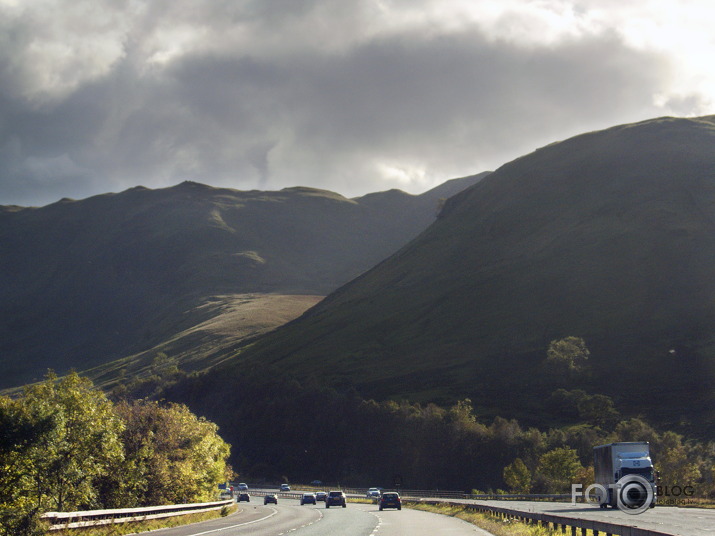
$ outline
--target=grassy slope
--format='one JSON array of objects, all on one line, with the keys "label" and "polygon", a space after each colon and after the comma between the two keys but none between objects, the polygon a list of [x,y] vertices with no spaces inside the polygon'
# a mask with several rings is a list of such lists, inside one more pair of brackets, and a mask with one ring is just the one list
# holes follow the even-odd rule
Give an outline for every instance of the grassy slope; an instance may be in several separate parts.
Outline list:
[{"label": "grassy slope", "polygon": [[356,276],[390,254],[434,220],[437,200],[444,188],[458,190],[479,179],[472,176],[417,197],[395,190],[352,200],[331,192],[306,188],[289,188],[278,192],[242,191],[215,188],[191,182],[158,191],[139,187],[117,194],[107,194],[79,201],[66,200],[41,208],[3,207],[0,211],[0,319],[0,351],[5,372],[0,387],[16,385],[39,378],[49,366],[61,372],[71,368],[85,369],[166,344],[214,316],[215,310],[208,306],[218,296],[252,293],[261,294],[323,295]]},{"label": "grassy slope", "polygon": [[185,372],[207,369],[222,361],[236,348],[296,318],[321,300],[323,296],[303,295],[256,294],[240,294],[213,297],[199,308],[210,311],[207,320],[171,336],[166,340],[142,352],[106,363],[82,372],[102,389],[109,390],[129,379],[143,379],[160,371],[162,363],[155,364],[156,357],[162,353],[169,358],[169,364],[176,363]]},{"label": "grassy slope", "polygon": [[416,240],[366,274],[341,288],[297,321],[258,342],[243,359],[275,364],[302,377],[317,376],[336,386],[355,386],[363,395],[443,401],[469,395],[486,412],[517,416],[529,422],[543,422],[542,399],[557,385],[538,368],[550,340],[569,335],[583,336],[592,350],[592,377],[562,384],[608,394],[631,413],[645,412],[671,424],[697,427],[703,422],[714,423],[715,356],[712,345],[715,319],[715,117],[695,119],[660,119],[588,134],[546,147],[506,165],[484,180],[449,201],[440,219]]}]

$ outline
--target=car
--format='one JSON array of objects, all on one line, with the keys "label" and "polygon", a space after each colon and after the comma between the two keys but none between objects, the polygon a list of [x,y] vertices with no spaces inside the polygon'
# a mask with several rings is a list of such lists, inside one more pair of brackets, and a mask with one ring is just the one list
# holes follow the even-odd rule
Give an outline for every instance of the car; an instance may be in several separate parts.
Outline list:
[{"label": "car", "polygon": [[245,483],[239,483],[238,486],[238,490],[240,491],[244,491],[248,490],[248,485]]},{"label": "car", "polygon": [[264,498],[264,505],[271,503],[278,505],[277,504],[278,499],[276,494],[266,494]]},{"label": "car", "polygon": [[316,501],[320,501],[324,502],[326,501],[327,493],[323,491],[318,491],[320,492],[316,492]]},{"label": "car", "polygon": [[237,501],[240,502],[246,501],[244,502],[250,502],[250,497],[249,493],[245,492],[240,492],[242,493],[239,493]]},{"label": "car", "polygon": [[379,489],[377,488],[369,488],[366,494],[366,498],[371,499],[376,499],[380,497],[381,493]]},{"label": "car", "polygon": [[232,491],[228,489],[225,489],[221,491],[219,498],[222,500],[232,499],[233,495]]},{"label": "car", "polygon": [[316,486],[322,486],[322,481],[318,480],[315,480],[311,482],[311,485]]},{"label": "car", "polygon": [[386,508],[396,508],[401,511],[401,500],[399,494],[395,492],[386,492],[381,495],[379,502],[379,509],[380,511]]},{"label": "car", "polygon": [[346,496],[344,492],[340,491],[330,491],[327,495],[325,502],[327,509],[331,506],[342,506],[344,509],[346,506]]},{"label": "car", "polygon": [[291,491],[291,489],[289,485],[287,484],[281,484],[280,487],[280,491],[282,492],[286,492]]},{"label": "car", "polygon": [[313,493],[304,493],[301,498],[300,500],[300,504],[302,505],[307,504],[311,504],[315,505],[316,503],[316,495]]}]

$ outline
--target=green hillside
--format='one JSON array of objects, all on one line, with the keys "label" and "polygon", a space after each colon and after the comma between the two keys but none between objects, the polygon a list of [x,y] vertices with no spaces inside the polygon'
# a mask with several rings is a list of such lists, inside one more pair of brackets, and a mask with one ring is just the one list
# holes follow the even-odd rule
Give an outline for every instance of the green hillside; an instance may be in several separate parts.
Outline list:
[{"label": "green hillside", "polygon": [[[235,342],[270,329],[303,312],[316,298],[282,301],[270,320],[233,336],[220,335],[221,343],[186,334],[226,311],[242,295],[322,296],[381,261],[434,221],[440,199],[480,180],[481,175],[448,182],[428,193],[417,196],[394,190],[351,200],[332,192],[300,187],[271,192],[220,189],[192,182],[156,191],[139,187],[117,194],[107,194],[77,201],[65,199],[42,208],[4,207],[0,210],[0,337],[0,351],[4,372],[0,387],[11,387],[41,378],[48,367],[62,373],[71,368],[86,370],[128,356],[174,349],[184,362],[212,352],[216,358],[217,346],[232,348]],[[123,369],[125,364],[113,364],[109,369]],[[266,298],[262,303],[279,303]]]},{"label": "green hillside", "polygon": [[[558,415],[548,412],[547,399],[557,387],[610,395],[623,414],[652,416],[659,422],[701,435],[714,428],[715,402],[715,116],[692,119],[663,118],[587,134],[547,146],[508,164],[448,201],[437,222],[390,258],[332,294],[300,318],[264,338],[217,373],[225,378],[255,364],[276,367],[301,379],[316,378],[324,384],[343,389],[356,389],[362,396],[448,403],[468,395],[480,414],[510,417],[541,425],[558,422]],[[570,378],[546,373],[542,365],[550,341],[572,335],[584,338],[592,353],[587,372]]]}]

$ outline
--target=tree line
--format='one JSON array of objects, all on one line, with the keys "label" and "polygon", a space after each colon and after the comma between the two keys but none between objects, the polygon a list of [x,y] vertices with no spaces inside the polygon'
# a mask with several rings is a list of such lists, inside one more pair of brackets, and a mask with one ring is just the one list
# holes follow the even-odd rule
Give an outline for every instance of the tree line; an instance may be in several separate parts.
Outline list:
[{"label": "tree line", "polygon": [[163,404],[147,400],[113,402],[88,379],[73,373],[60,379],[50,372],[44,382],[26,387],[22,396],[17,398],[0,397],[0,534],[9,536],[41,534],[45,531],[38,517],[45,512],[145,506],[214,500],[218,483],[226,481],[232,473],[228,460],[231,448],[218,434],[218,428],[214,423],[198,417],[182,404]]},{"label": "tree line", "polygon": [[593,483],[593,446],[616,441],[650,441],[652,455],[664,485],[692,485],[700,496],[715,496],[713,467],[715,442],[689,441],[673,431],[659,431],[641,418],[622,418],[612,407],[612,400],[602,395],[589,395],[581,391],[556,390],[553,400],[568,406],[581,423],[542,430],[523,426],[516,420],[499,417],[487,421],[478,417],[469,398],[447,407],[403,401],[366,401],[353,391],[340,392],[310,380],[302,383],[269,367],[245,371],[227,387],[208,376],[199,376],[166,389],[163,396],[183,401],[220,424],[235,453],[231,463],[243,477],[276,481],[310,482],[317,479],[335,485],[348,482],[352,485],[392,487],[398,482],[406,489],[437,489],[529,492],[536,493],[569,492],[571,482]]}]

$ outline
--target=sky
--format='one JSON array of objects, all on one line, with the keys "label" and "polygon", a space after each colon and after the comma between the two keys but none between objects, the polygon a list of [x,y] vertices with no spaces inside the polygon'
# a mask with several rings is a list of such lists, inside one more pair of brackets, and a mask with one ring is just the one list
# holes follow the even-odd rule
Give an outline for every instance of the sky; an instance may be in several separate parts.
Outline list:
[{"label": "sky", "polygon": [[715,3],[710,0],[11,0],[0,0],[0,205],[42,206],[66,197],[77,199],[134,187],[162,188],[190,180],[224,188],[273,190],[300,185],[331,190],[350,197],[395,188],[418,194],[444,181],[489,170],[543,146],[588,131],[667,115],[693,116],[715,114],[715,31]]}]

